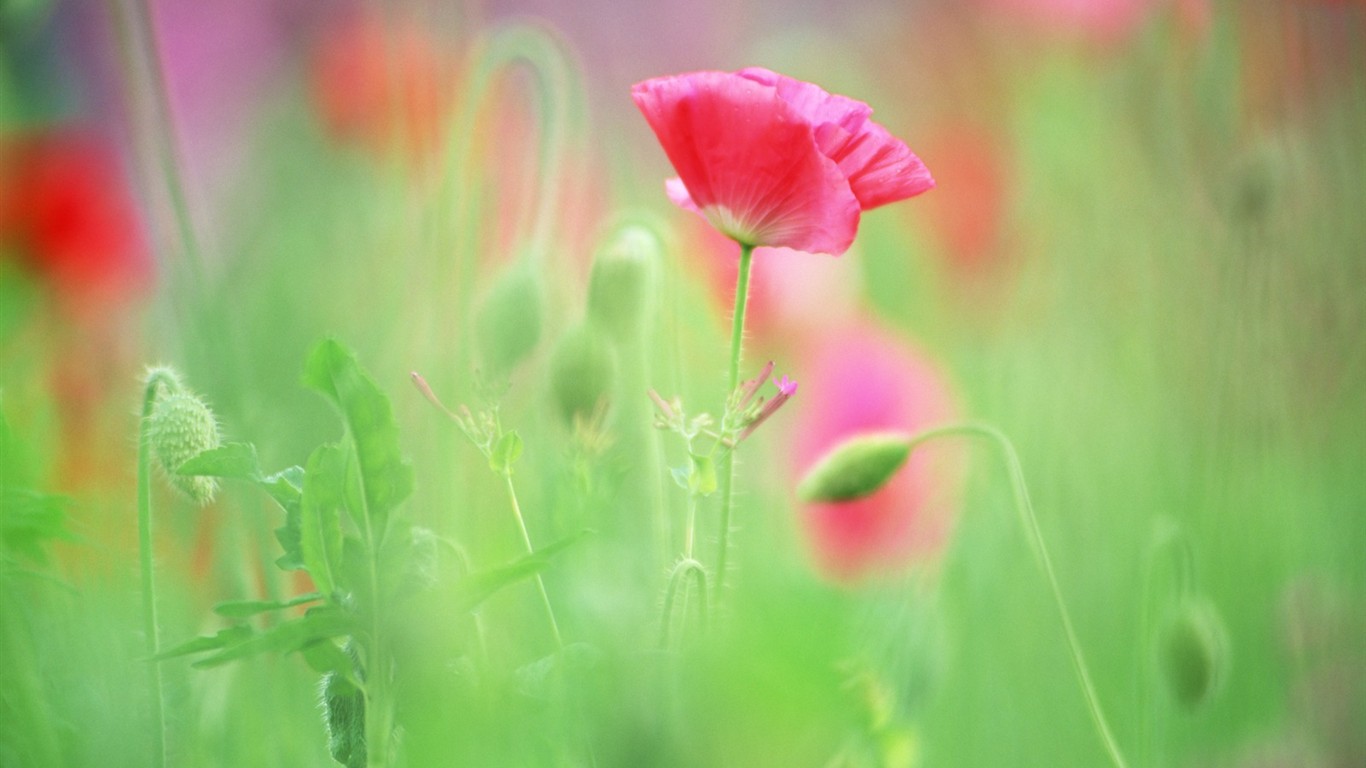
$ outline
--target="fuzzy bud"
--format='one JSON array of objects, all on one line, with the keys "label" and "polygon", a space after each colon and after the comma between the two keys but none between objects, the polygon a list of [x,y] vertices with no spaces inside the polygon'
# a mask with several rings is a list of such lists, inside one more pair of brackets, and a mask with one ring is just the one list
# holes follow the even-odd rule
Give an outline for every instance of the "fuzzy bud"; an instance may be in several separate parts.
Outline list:
[{"label": "fuzzy bud", "polygon": [[529,268],[519,265],[505,272],[494,284],[484,298],[475,320],[476,341],[481,359],[495,373],[506,374],[530,354],[540,337],[542,322],[542,300],[540,283]]},{"label": "fuzzy bud", "polygon": [[181,388],[178,379],[167,379],[161,394],[156,400],[146,424],[146,438],[169,483],[193,502],[203,505],[212,501],[218,487],[216,478],[176,474],[181,465],[203,452],[219,447],[221,443],[218,425],[214,414],[199,397]]},{"label": "fuzzy bud", "polygon": [[646,326],[653,283],[653,272],[661,258],[662,248],[659,238],[651,229],[638,224],[629,224],[616,230],[595,256],[590,275],[588,294],[588,319],[618,343],[626,343],[640,338]]},{"label": "fuzzy bud", "polygon": [[334,760],[347,768],[364,768],[367,764],[367,753],[365,735],[365,704],[362,692],[340,675],[329,673],[323,678],[322,703],[327,730],[329,751]]},{"label": "fuzzy bud", "polygon": [[1218,690],[1226,674],[1228,662],[1226,635],[1222,622],[1212,604],[1204,600],[1190,600],[1183,603],[1167,623],[1161,636],[1159,648],[1161,666],[1169,691],[1180,704],[1193,709],[1205,702]]},{"label": "fuzzy bud", "polygon": [[555,401],[561,415],[567,423],[573,424],[576,420],[588,421],[610,394],[615,376],[616,363],[614,353],[607,340],[595,328],[588,325],[580,325],[566,332],[558,342],[551,360],[551,385]]}]

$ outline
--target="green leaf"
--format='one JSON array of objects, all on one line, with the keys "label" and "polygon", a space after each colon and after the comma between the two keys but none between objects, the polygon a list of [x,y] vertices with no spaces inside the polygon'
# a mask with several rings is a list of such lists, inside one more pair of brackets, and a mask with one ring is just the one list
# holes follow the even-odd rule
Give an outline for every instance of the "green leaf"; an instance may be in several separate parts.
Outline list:
[{"label": "green leaf", "polygon": [[359,464],[361,484],[366,507],[365,512],[376,523],[375,530],[383,530],[382,522],[386,514],[411,494],[413,485],[413,471],[400,453],[397,427],[389,401],[366,373],[362,371],[352,353],[334,340],[325,340],[315,347],[305,364],[302,382],[331,401],[343,417]]},{"label": "green leaf", "polygon": [[352,633],[354,626],[350,618],[337,608],[326,606],[311,610],[303,617],[279,624],[262,633],[255,634],[212,655],[194,662],[192,666],[199,668],[209,668],[262,653],[271,652],[283,654],[299,650],[312,643],[330,638]]},{"label": "green leaf", "polygon": [[691,454],[692,470],[689,476],[689,491],[694,494],[702,496],[711,495],[717,488],[717,475],[715,462],[711,455]]},{"label": "green leaf", "polygon": [[330,638],[310,643],[300,648],[300,652],[311,669],[320,674],[325,674],[332,672],[340,675],[348,681],[358,685],[355,679],[355,665],[349,656]]},{"label": "green leaf", "polygon": [[809,502],[829,502],[853,500],[868,496],[882,488],[907,460],[911,451],[911,444],[906,436],[898,434],[874,434],[859,435],[838,445],[821,458],[799,483],[796,490],[799,499]]},{"label": "green leaf", "polygon": [[238,625],[223,629],[210,636],[202,636],[179,644],[159,653],[150,660],[159,661],[182,656],[216,650],[229,646],[239,644],[254,635],[252,628],[246,625]]},{"label": "green leaf", "polygon": [[345,503],[346,469],[349,452],[345,446],[338,444],[327,444],[316,448],[308,460],[300,509],[300,551],[303,562],[319,591],[325,595],[330,595],[339,587],[338,580],[343,545],[340,512]]},{"label": "green leaf", "polygon": [[490,453],[489,462],[490,468],[494,471],[501,474],[509,473],[513,464],[519,459],[523,451],[523,443],[516,430],[507,432],[503,435]]},{"label": "green leaf", "polygon": [[516,560],[507,565],[484,571],[472,573],[461,579],[455,590],[456,609],[466,611],[472,609],[502,588],[540,572],[548,566],[553,557],[571,546],[586,535],[589,531],[581,531]]},{"label": "green leaf", "polygon": [[200,453],[184,462],[175,472],[180,475],[205,476],[261,481],[261,477],[255,445],[240,442],[226,444]]},{"label": "green leaf", "polygon": [[283,555],[275,561],[277,566],[284,570],[303,570],[307,566],[303,563],[301,533],[301,503],[303,482],[305,473],[301,467],[293,466],[262,479],[258,483],[277,503],[286,513],[285,524],[274,531],[277,540],[284,551]]},{"label": "green leaf", "polygon": [[245,618],[262,613],[286,609],[310,602],[321,600],[324,596],[319,593],[310,593],[283,601],[241,600],[220,602],[213,607],[213,611],[219,615],[228,618]]}]

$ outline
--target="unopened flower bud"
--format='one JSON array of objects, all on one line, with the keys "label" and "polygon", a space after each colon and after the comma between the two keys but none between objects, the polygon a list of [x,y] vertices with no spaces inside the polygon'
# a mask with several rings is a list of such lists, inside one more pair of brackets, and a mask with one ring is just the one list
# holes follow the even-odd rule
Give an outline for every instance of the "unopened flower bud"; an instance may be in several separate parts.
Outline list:
[{"label": "unopened flower bud", "polygon": [[906,436],[899,434],[874,433],[856,436],[839,444],[818,461],[798,484],[797,497],[805,502],[826,502],[847,501],[866,497],[883,487],[908,459],[912,448]]},{"label": "unopened flower bud", "polygon": [[662,249],[659,238],[651,229],[639,224],[629,224],[616,230],[595,256],[590,275],[588,295],[588,319],[610,336],[614,342],[623,343],[640,338],[647,322],[655,264],[660,260]]},{"label": "unopened flower bud", "polygon": [[579,325],[569,331],[559,340],[551,360],[551,382],[553,394],[561,415],[571,425],[577,420],[586,421],[590,419],[601,403],[609,397],[615,375],[616,364],[614,352],[604,335],[589,325]]},{"label": "unopened flower bud", "polygon": [[203,452],[221,446],[221,438],[215,416],[202,399],[181,387],[178,379],[166,379],[160,394],[156,400],[146,424],[146,438],[169,484],[196,503],[203,505],[212,501],[218,487],[216,478],[176,474],[182,464]]},{"label": "unopened flower bud", "polygon": [[502,374],[508,372],[531,353],[540,337],[542,320],[542,300],[539,282],[533,272],[525,266],[518,265],[503,274],[494,284],[484,298],[475,320],[476,341],[481,359],[492,371]]},{"label": "unopened flower bud", "polygon": [[1227,670],[1228,660],[1226,634],[1222,622],[1212,604],[1205,600],[1187,600],[1164,627],[1159,644],[1160,663],[1169,691],[1180,704],[1193,709],[1206,701],[1219,689]]},{"label": "unopened flower bud", "polygon": [[364,768],[367,764],[367,753],[365,735],[365,706],[363,693],[343,677],[333,672],[326,675],[323,680],[322,701],[328,736],[329,751],[334,760],[347,768]]}]

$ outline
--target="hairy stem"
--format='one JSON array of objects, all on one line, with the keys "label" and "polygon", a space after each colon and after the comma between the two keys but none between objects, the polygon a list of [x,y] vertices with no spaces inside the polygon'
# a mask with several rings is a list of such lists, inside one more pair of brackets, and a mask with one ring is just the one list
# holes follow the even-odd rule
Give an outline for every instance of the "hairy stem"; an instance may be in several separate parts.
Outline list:
[{"label": "hairy stem", "polygon": [[137,503],[144,632],[148,658],[148,682],[157,742],[151,754],[153,768],[164,768],[166,760],[166,732],[164,710],[164,692],[160,664],[155,658],[159,654],[158,613],[154,569],[151,506],[151,458],[146,426],[162,387],[173,382],[164,373],[155,372],[148,379],[145,385],[139,428],[137,480]]},{"label": "hairy stem", "polygon": [[1127,768],[1127,763],[1113,735],[1102,710],[1065,603],[1029,497],[1018,455],[1008,438],[995,427],[978,423],[966,423],[932,429],[913,435],[909,441],[912,450],[917,446],[933,439],[950,436],[968,436],[986,438],[996,447],[1008,471],[1015,505],[1020,521],[1031,544],[1037,561],[1047,580],[1061,620],[1071,660],[1096,730],[1113,764],[1118,768]]},{"label": "hairy stem", "polygon": [[[743,343],[743,331],[751,264],[754,246],[741,243],[741,249],[733,315],[728,383],[725,395],[727,399],[738,386]],[[717,604],[725,581],[729,542],[730,520],[733,498],[734,466],[734,451],[728,451],[723,455],[720,480],[721,506],[716,578]]]}]

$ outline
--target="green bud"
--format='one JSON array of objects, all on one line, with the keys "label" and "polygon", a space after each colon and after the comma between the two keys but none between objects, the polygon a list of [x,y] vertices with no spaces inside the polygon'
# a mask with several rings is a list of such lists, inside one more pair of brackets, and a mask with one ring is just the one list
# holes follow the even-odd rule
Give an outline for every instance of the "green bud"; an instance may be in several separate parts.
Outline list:
[{"label": "green bud", "polygon": [[590,275],[588,295],[588,318],[593,324],[609,334],[615,342],[622,343],[640,338],[646,325],[652,289],[653,271],[661,258],[662,246],[655,232],[641,224],[629,224],[618,228],[596,254]]},{"label": "green bud", "polygon": [[217,448],[222,444],[215,415],[199,397],[184,389],[177,378],[164,378],[160,396],[156,400],[146,424],[146,438],[170,485],[194,502],[202,505],[211,502],[219,487],[214,477],[181,475],[176,472],[185,462],[203,452]]},{"label": "green bud", "polygon": [[561,416],[571,426],[577,419],[585,421],[591,419],[600,403],[609,397],[616,371],[615,354],[607,340],[590,325],[580,325],[571,329],[561,337],[552,355],[550,376],[553,395]]},{"label": "green bud", "polygon": [[908,459],[912,447],[905,435],[897,434],[876,433],[856,436],[836,446],[818,461],[798,484],[797,493],[799,499],[810,502],[826,502],[854,500],[868,496],[883,487]]},{"label": "green bud", "polygon": [[363,693],[342,676],[335,673],[329,673],[323,677],[322,699],[329,751],[334,760],[347,768],[364,768],[367,764],[367,753],[365,735],[365,707]]},{"label": "green bud", "polygon": [[517,265],[503,274],[486,294],[475,319],[476,341],[481,359],[495,373],[507,373],[530,354],[540,337],[542,321],[542,301],[540,285],[534,273],[525,266]]},{"label": "green bud", "polygon": [[1205,600],[1186,600],[1170,618],[1161,634],[1159,649],[1161,668],[1171,695],[1182,705],[1193,709],[1205,702],[1218,690],[1226,674],[1228,662],[1226,635],[1222,622],[1212,604]]}]

